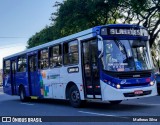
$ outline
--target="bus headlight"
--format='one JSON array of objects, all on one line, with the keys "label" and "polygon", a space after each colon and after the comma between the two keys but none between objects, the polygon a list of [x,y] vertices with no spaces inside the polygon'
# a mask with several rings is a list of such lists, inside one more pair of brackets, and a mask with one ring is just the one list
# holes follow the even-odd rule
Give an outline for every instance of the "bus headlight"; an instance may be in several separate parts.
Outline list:
[{"label": "bus headlight", "polygon": [[154,81],[151,81],[150,84],[152,87],[154,85]]},{"label": "bus headlight", "polygon": [[121,87],[118,83],[116,86],[117,89],[120,89]]}]

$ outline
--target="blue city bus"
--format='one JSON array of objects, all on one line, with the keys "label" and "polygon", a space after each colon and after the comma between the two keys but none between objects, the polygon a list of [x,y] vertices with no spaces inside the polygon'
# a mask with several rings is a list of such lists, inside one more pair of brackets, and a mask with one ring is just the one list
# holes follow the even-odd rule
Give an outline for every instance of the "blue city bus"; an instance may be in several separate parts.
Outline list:
[{"label": "blue city bus", "polygon": [[4,93],[11,95],[19,95],[21,101],[25,101],[28,99],[44,99],[48,98],[53,99],[58,99],[69,100],[73,107],[79,107],[88,100],[92,100],[107,101],[113,104],[118,104],[123,100],[143,98],[157,95],[156,83],[154,75],[154,68],[150,53],[149,40],[149,36],[145,28],[137,25],[121,24],[108,24],[110,25],[97,26],[81,32],[35,47],[26,50],[9,56],[3,59],[3,70],[4,74],[3,81],[3,85]]}]

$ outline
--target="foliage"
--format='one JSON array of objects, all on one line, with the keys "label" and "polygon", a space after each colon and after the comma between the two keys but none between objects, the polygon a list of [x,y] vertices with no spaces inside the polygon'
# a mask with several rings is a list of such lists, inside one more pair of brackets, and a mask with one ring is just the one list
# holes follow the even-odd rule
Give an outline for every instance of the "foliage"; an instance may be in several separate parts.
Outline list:
[{"label": "foliage", "polygon": [[119,6],[119,13],[121,13],[123,17],[123,23],[134,23],[140,25],[142,25],[148,29],[150,37],[150,45],[152,46],[158,36],[160,32],[160,1],[158,0],[128,0],[126,1],[120,5]]},{"label": "foliage", "polygon": [[56,26],[47,26],[39,32],[34,35],[30,38],[29,39],[27,43],[28,43],[28,44],[27,48],[29,48],[37,46],[51,41],[59,38],[58,35],[58,28],[57,30]]},{"label": "foliage", "polygon": [[[160,71],[160,41],[158,37],[156,42],[154,42],[153,46],[152,44],[152,48],[151,52],[154,65],[156,68],[157,69]],[[159,40],[159,41],[158,42],[158,40]]]},{"label": "foliage", "polygon": [[45,28],[31,37],[28,41],[28,48],[39,45],[40,44],[48,42],[52,40],[60,38],[92,27],[99,25],[111,24],[118,23],[122,23],[137,24],[142,25],[148,29],[151,38],[150,41],[151,46],[155,40],[156,39],[160,32],[160,1],[158,0],[67,0],[62,3],[56,2],[54,6],[53,7],[57,8],[57,11],[51,14],[51,19],[52,25],[48,27]]},{"label": "foliage", "polygon": [[112,0],[112,3],[110,4],[106,4],[105,5],[104,0],[68,0],[61,4],[57,4],[56,7],[59,6],[60,6],[59,10],[57,13],[53,13],[51,19],[53,21],[60,31],[60,37],[66,36],[89,28],[99,25],[103,25],[109,23],[115,23],[113,22],[112,21],[112,14],[110,11],[118,5],[115,3],[119,1],[114,1]]},{"label": "foliage", "polygon": [[[37,33],[31,37],[28,41],[28,48],[30,48],[39,45],[43,43],[49,42],[49,41],[69,35],[98,25],[102,25],[110,23],[116,23],[115,21],[113,22],[111,9],[112,10],[113,8],[113,12],[117,7],[119,2],[116,0],[110,0],[109,3],[104,3],[104,0],[67,0],[62,3],[56,2],[54,6],[53,7],[57,8],[57,11],[51,14],[51,16],[52,26],[46,28]],[[118,12],[114,14],[120,17],[118,14]]]}]

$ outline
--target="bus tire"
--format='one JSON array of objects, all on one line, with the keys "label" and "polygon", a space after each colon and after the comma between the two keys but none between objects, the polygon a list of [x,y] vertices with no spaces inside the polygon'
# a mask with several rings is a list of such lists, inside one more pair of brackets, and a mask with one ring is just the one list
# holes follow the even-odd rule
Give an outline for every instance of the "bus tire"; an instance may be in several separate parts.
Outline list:
[{"label": "bus tire", "polygon": [[21,87],[19,91],[20,100],[23,102],[27,101],[27,99],[24,87]]},{"label": "bus tire", "polygon": [[121,100],[117,100],[115,101],[109,101],[110,103],[116,105],[121,103],[123,101]]},{"label": "bus tire", "polygon": [[83,101],[81,100],[79,91],[77,87],[77,85],[76,87],[75,85],[71,87],[69,91],[69,99],[70,103],[73,107],[78,108],[82,106]]}]

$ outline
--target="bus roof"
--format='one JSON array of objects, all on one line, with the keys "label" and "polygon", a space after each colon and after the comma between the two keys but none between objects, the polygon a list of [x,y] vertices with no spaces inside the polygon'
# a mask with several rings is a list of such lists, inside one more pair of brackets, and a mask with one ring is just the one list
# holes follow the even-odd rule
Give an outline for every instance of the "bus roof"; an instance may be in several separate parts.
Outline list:
[{"label": "bus roof", "polygon": [[45,43],[41,45],[28,49],[18,53],[13,54],[9,56],[2,58],[5,60],[10,59],[10,58],[18,56],[31,52],[47,47],[52,46],[55,44],[56,44],[66,41],[72,40],[77,38],[83,36],[93,33],[98,32],[99,34],[100,28],[105,27],[131,27],[131,28],[135,27],[140,28],[144,28],[142,27],[137,25],[125,24],[109,24],[107,25],[96,26],[94,27],[80,32],[64,37],[56,40],[50,41],[52,42]]}]

